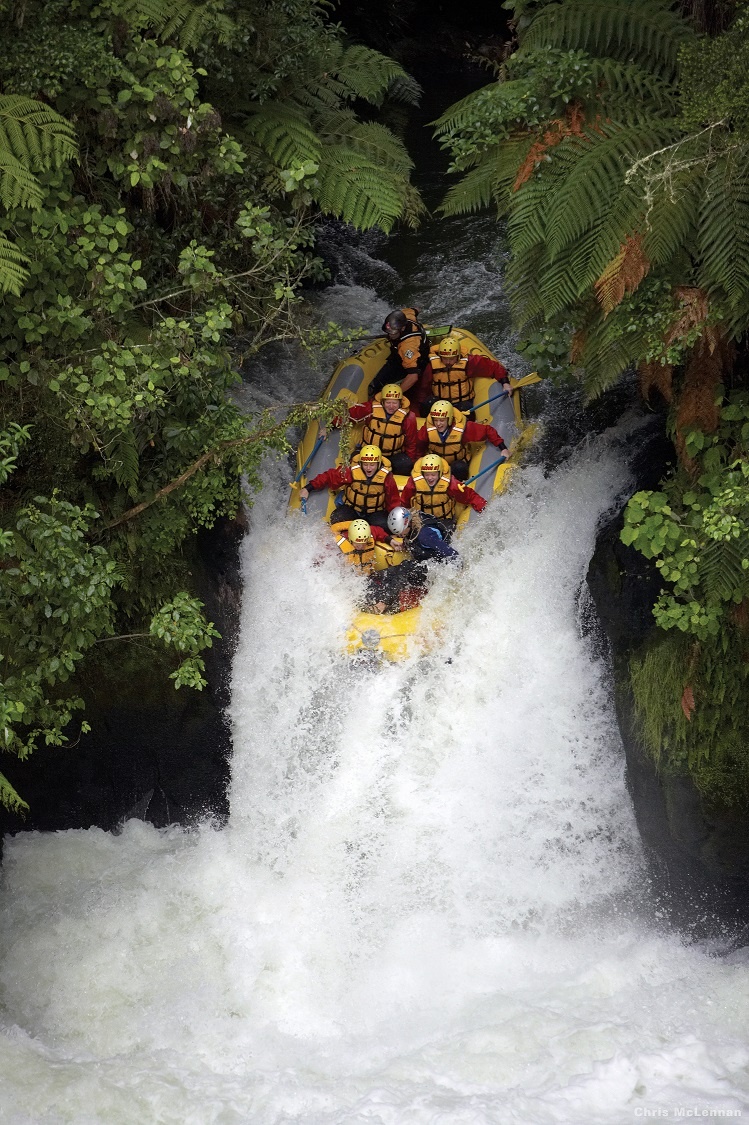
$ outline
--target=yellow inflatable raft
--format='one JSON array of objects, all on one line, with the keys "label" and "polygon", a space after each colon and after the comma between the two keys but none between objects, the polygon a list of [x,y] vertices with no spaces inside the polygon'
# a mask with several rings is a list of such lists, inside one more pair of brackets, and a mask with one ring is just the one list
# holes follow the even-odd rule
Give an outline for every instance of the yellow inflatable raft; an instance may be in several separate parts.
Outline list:
[{"label": "yellow inflatable raft", "polygon": [[[501,463],[498,451],[488,443],[474,443],[469,469],[470,486],[486,499],[505,489],[519,453],[528,443],[534,428],[523,423],[518,388],[540,381],[536,373],[519,380],[510,379],[511,395],[502,394],[504,389],[494,379],[478,378],[473,383],[476,422],[493,425],[508,446],[508,459]],[[420,630],[422,608],[418,606],[395,614],[357,613],[347,636],[347,648],[352,653],[366,652],[393,660],[403,659],[419,651],[423,641]],[[352,404],[366,401],[368,386],[390,354],[389,342],[383,336],[368,344],[358,353],[341,361],[335,369],[322,397],[332,401],[340,397]],[[312,422],[297,450],[297,467],[300,485],[340,463],[340,432],[332,430],[323,442],[318,442],[318,422]],[[306,503],[307,515],[329,520],[334,504],[334,494],[328,489],[311,493]],[[497,359],[469,330],[453,328],[451,334],[460,338],[463,354],[477,354]],[[472,515],[471,507],[458,505],[457,533]],[[301,504],[298,487],[291,487],[290,510],[300,510]],[[397,485],[402,489],[408,478],[396,476]]]}]

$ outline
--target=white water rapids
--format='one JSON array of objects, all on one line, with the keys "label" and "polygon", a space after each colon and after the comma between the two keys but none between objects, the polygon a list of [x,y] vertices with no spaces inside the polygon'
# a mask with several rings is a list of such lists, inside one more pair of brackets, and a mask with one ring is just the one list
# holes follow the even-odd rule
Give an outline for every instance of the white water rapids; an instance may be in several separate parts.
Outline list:
[{"label": "white water rapids", "polygon": [[592,439],[546,479],[538,465],[525,468],[461,539],[464,571],[440,570],[429,601],[442,626],[430,657],[375,672],[353,671],[340,649],[357,581],[327,549],[327,530],[283,513],[287,467],[271,466],[244,548],[245,604],[232,693],[235,746],[230,822],[224,829],[160,830],[132,820],[117,837],[97,830],[21,835],[7,841],[0,905],[0,1121],[20,1125],[167,1123],[175,1125],[609,1125],[690,1114],[749,1116],[749,956],[743,951],[720,957],[669,932],[654,916],[623,771],[623,759],[602,664],[579,633],[578,598],[600,517],[628,488],[624,431]]}]

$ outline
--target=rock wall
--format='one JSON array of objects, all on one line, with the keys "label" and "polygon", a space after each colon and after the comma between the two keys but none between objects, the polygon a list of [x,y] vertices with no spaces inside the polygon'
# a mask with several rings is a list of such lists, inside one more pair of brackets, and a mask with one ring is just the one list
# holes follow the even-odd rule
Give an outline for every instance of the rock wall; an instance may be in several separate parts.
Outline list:
[{"label": "rock wall", "polygon": [[[711,929],[716,918],[732,923],[749,924],[749,818],[746,813],[708,808],[689,777],[658,771],[639,736],[628,670],[630,656],[655,630],[651,611],[662,584],[656,566],[618,538],[623,522],[623,508],[601,528],[586,580],[611,657],[616,708],[626,756],[627,781],[638,826],[651,867],[653,881],[674,921],[698,933]],[[654,431],[636,466],[638,489],[656,488],[673,453],[662,432]]]},{"label": "rock wall", "polygon": [[96,664],[88,660],[89,671],[79,690],[86,700],[86,717],[93,729],[68,748],[41,747],[23,763],[5,756],[1,768],[32,808],[24,821],[0,809],[0,833],[25,829],[54,830],[95,826],[114,831],[125,819],[136,816],[160,827],[171,823],[190,824],[208,815],[221,820],[228,814],[227,791],[232,736],[223,712],[229,699],[231,663],[238,633],[241,590],[238,551],[245,528],[244,521],[220,520],[211,531],[198,535],[190,564],[196,592],[206,606],[205,612],[223,635],[204,655],[208,685],[201,693],[185,688],[176,691],[168,676],[173,664],[144,644],[112,642],[97,646]]}]

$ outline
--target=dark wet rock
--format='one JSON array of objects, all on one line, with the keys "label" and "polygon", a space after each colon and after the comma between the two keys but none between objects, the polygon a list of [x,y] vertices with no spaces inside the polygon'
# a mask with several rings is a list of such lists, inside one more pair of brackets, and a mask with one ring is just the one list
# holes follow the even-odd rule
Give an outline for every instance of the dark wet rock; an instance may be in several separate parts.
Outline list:
[{"label": "dark wet rock", "polygon": [[[689,776],[659,771],[639,735],[628,671],[630,656],[656,631],[651,611],[662,584],[656,567],[618,538],[624,520],[622,509],[601,528],[587,579],[603,637],[611,655],[616,709],[626,756],[627,780],[639,831],[647,854],[655,887],[671,919],[697,935],[713,930],[716,920],[732,924],[749,922],[749,820],[743,812],[708,807]],[[637,471],[637,488],[654,488],[666,470],[673,451],[662,433],[655,433],[642,452]]]},{"label": "dark wet rock", "polygon": [[96,665],[78,689],[86,700],[86,717],[93,729],[68,748],[39,747],[24,764],[6,757],[1,768],[32,808],[24,822],[0,809],[0,832],[24,829],[55,830],[96,826],[113,831],[126,819],[136,817],[161,827],[174,823],[189,825],[207,816],[222,821],[228,813],[227,793],[232,735],[224,712],[230,696],[231,661],[238,637],[241,589],[238,553],[245,522],[220,520],[212,530],[198,535],[190,564],[195,590],[222,636],[204,655],[208,687],[202,692],[175,688],[168,676],[174,665],[146,645],[112,643],[98,646]]}]

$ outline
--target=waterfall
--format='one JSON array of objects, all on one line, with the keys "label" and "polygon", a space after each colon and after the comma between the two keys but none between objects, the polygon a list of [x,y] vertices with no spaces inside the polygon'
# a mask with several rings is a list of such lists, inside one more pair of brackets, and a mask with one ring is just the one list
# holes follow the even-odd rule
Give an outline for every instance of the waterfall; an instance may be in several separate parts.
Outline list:
[{"label": "waterfall", "polygon": [[[117,837],[98,830],[20,834],[7,842],[0,919],[0,1120],[22,1125],[154,1122],[272,1125],[628,1125],[640,1117],[749,1114],[749,964],[743,950],[723,957],[707,945],[687,944],[661,924],[649,888],[623,774],[623,761],[604,662],[578,628],[579,597],[599,521],[631,488],[625,453],[640,423],[630,418],[586,442],[550,473],[530,462],[459,541],[464,568],[437,568],[426,604],[430,644],[427,655],[375,671],[352,665],[341,643],[356,600],[358,580],[333,552],[330,531],[316,522],[286,516],[288,465],[269,461],[243,550],[245,596],[231,707],[235,743],[229,825],[163,830],[131,820]],[[370,311],[389,307],[376,293],[354,286],[330,288],[321,308],[365,300]],[[464,307],[488,315],[492,297],[480,276]]]}]

